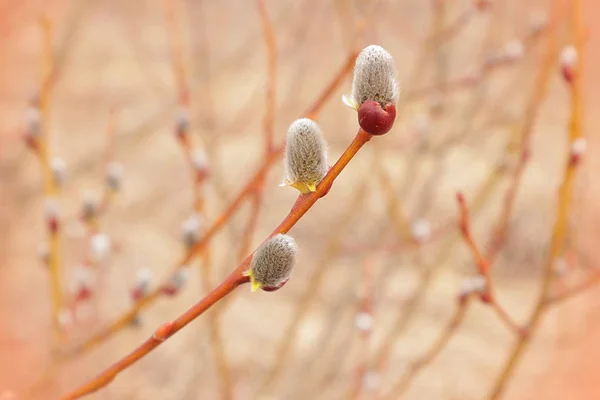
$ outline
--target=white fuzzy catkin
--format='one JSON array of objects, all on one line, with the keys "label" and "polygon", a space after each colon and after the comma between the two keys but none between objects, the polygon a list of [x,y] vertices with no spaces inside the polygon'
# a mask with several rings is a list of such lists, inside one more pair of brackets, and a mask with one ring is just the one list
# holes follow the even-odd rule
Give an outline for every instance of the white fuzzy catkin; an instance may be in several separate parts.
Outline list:
[{"label": "white fuzzy catkin", "polygon": [[41,129],[41,112],[39,108],[35,106],[31,106],[27,108],[25,115],[26,129],[27,134],[33,138],[37,138],[39,136]]},{"label": "white fuzzy catkin", "polygon": [[110,238],[107,234],[103,233],[95,233],[90,239],[90,249],[93,260],[97,262],[101,262],[105,260],[109,253],[111,248],[111,243]]},{"label": "white fuzzy catkin", "polygon": [[185,246],[189,248],[195,245],[198,241],[200,237],[200,232],[202,224],[202,217],[198,214],[193,214],[184,221],[182,225],[182,240]]},{"label": "white fuzzy catkin", "polygon": [[303,118],[295,121],[291,124],[288,130],[284,161],[285,171],[285,184],[295,187],[303,193],[307,193],[315,190],[316,186],[324,177],[328,171],[326,143],[324,139],[319,125],[310,119]]},{"label": "white fuzzy catkin", "polygon": [[54,181],[57,187],[61,187],[63,185],[65,178],[66,164],[62,158],[58,157],[53,157],[51,161],[51,168],[53,175]]},{"label": "white fuzzy catkin", "polygon": [[106,178],[105,178],[107,186],[114,191],[120,190],[122,182],[123,176],[123,168],[122,164],[115,162],[111,162],[107,167]]},{"label": "white fuzzy catkin", "polygon": [[197,172],[202,172],[207,170],[208,166],[209,166],[207,157],[205,151],[202,149],[197,149],[192,153],[191,158],[191,162],[194,168]]},{"label": "white fuzzy catkin", "polygon": [[431,236],[432,231],[430,223],[425,219],[421,218],[414,221],[411,226],[411,232],[414,239],[418,242],[423,242],[429,240]]},{"label": "white fuzzy catkin", "polygon": [[256,290],[260,287],[277,287],[289,278],[293,269],[297,252],[297,247],[293,238],[287,235],[279,234],[270,239],[257,249],[252,258],[249,273],[252,280],[252,290]]},{"label": "white fuzzy catkin", "polygon": [[561,66],[564,68],[572,68],[576,65],[578,56],[577,49],[572,45],[568,45],[561,50],[560,57]]},{"label": "white fuzzy catkin", "polygon": [[183,288],[189,279],[190,271],[190,267],[186,265],[179,268],[173,273],[169,279],[167,286],[172,290],[176,292]]},{"label": "white fuzzy catkin", "polygon": [[54,197],[49,197],[44,200],[44,212],[45,216],[48,221],[53,220],[58,220],[60,216],[60,206],[59,208],[58,200]]},{"label": "white fuzzy catkin", "polygon": [[485,290],[486,286],[486,281],[484,277],[480,275],[475,275],[473,276],[465,277],[463,280],[461,290],[461,295],[468,295],[472,293],[481,293]]},{"label": "white fuzzy catkin", "polygon": [[370,45],[361,51],[356,60],[353,79],[351,96],[343,98],[345,103],[355,109],[365,102],[371,100],[377,101],[384,107],[388,104],[396,104],[399,94],[399,85],[396,76],[394,61],[390,53],[380,46],[376,45]]},{"label": "white fuzzy catkin", "polygon": [[374,323],[373,315],[367,312],[359,312],[355,317],[355,326],[359,331],[366,332],[370,331],[373,327]]},{"label": "white fuzzy catkin", "polygon": [[582,156],[585,152],[587,148],[587,141],[584,137],[579,137],[572,142],[571,147],[571,154],[574,156]]},{"label": "white fuzzy catkin", "polygon": [[524,57],[525,52],[525,48],[522,41],[518,39],[513,39],[505,44],[503,48],[504,54],[509,62],[514,62]]},{"label": "white fuzzy catkin", "polygon": [[97,215],[98,207],[98,201],[97,196],[94,192],[90,191],[83,192],[82,209],[82,217],[87,220],[93,218]]},{"label": "white fuzzy catkin", "polygon": [[148,293],[152,277],[152,272],[148,269],[141,269],[136,273],[136,277],[135,288],[139,291],[142,296],[144,296]]}]

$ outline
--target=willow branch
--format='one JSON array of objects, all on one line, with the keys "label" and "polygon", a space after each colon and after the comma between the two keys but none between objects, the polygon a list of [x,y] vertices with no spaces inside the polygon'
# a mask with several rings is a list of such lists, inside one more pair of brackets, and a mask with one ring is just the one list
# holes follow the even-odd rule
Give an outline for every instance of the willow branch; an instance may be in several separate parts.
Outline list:
[{"label": "willow branch", "polygon": [[[223,282],[202,299],[180,316],[171,322],[166,322],[157,329],[154,334],[136,349],[91,380],[77,389],[63,397],[64,400],[80,398],[94,392],[107,385],[121,372],[152,351],[169,338],[201,315],[212,306],[225,297],[241,284],[249,282],[249,278],[245,275],[253,255],[248,255],[234,271],[227,276]],[[337,177],[359,150],[373,137],[361,129],[357,134],[350,145],[319,184],[315,192],[305,195],[300,195],[289,213],[279,225],[268,238],[280,233],[287,233],[329,189]]]}]

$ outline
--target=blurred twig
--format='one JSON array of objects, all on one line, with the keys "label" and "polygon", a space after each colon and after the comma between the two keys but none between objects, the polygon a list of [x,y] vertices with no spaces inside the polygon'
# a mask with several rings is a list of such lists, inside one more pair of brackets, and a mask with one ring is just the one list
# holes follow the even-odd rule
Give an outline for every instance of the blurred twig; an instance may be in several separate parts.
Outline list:
[{"label": "blurred twig", "polygon": [[[545,266],[541,289],[538,299],[526,325],[530,335],[520,338],[515,344],[507,361],[493,385],[488,399],[497,399],[501,397],[508,382],[521,356],[528,345],[533,334],[546,310],[546,300],[549,294],[555,263],[563,249],[574,183],[579,160],[572,156],[572,145],[578,138],[584,138],[582,128],[583,102],[582,91],[583,86],[582,81],[584,45],[584,26],[582,20],[581,1],[573,0],[572,11],[575,33],[575,44],[579,58],[576,65],[574,77],[571,88],[571,117],[568,135],[568,157],[559,190],[557,212],[552,234],[550,248]],[[552,71],[557,52],[555,25],[560,14],[561,1],[555,0],[552,7],[552,17],[553,31],[548,41],[548,46],[538,81],[542,83]]]},{"label": "blurred twig", "polygon": [[[252,257],[251,253],[225,280],[202,299],[184,313],[171,322],[166,322],[157,329],[152,336],[137,348],[92,379],[63,398],[68,399],[77,399],[94,392],[107,385],[121,372],[152,351],[169,338],[205,312],[212,306],[232,292],[239,285],[250,281],[245,272],[249,267]],[[334,181],[357,153],[373,136],[360,129],[352,142],[316,188],[316,191],[306,195],[300,195],[289,213],[269,237],[282,233],[287,233],[330,188]]]}]

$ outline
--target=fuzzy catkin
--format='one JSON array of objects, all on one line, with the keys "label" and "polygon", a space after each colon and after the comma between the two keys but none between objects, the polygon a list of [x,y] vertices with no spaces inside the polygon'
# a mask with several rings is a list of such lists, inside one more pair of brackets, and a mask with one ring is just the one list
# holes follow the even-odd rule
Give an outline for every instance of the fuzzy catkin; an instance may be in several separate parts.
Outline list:
[{"label": "fuzzy catkin", "polygon": [[392,56],[384,49],[380,46],[376,45],[370,45],[361,51],[356,60],[352,88],[352,98],[356,105],[360,105],[367,101],[372,100],[376,101],[384,107],[388,104],[396,104],[399,94],[399,86],[396,77],[395,68]]},{"label": "fuzzy catkin", "polygon": [[250,271],[254,281],[264,287],[274,287],[289,279],[295,263],[295,258],[297,251],[297,247],[294,239],[290,236],[282,234],[278,234],[270,239],[257,249],[253,256],[250,267]]},{"label": "fuzzy catkin", "polygon": [[304,118],[295,121],[291,124],[288,130],[285,154],[285,178],[288,184],[292,185],[297,184],[304,184],[308,186],[316,186],[324,177],[328,171],[326,144],[319,125],[310,119]]}]

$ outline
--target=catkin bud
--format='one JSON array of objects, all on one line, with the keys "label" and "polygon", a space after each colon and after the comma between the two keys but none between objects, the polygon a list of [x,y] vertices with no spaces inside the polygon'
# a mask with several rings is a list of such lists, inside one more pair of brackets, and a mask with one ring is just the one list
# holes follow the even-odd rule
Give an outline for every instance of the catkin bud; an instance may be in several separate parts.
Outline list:
[{"label": "catkin bud", "polygon": [[288,185],[294,187],[304,194],[315,191],[317,186],[325,176],[328,171],[326,144],[319,125],[310,119],[303,118],[295,121],[291,124],[288,130],[284,161],[285,169],[285,177],[283,185]]},{"label": "catkin bud", "polygon": [[51,168],[53,175],[54,182],[57,187],[62,187],[63,183],[64,183],[65,177],[66,165],[63,159],[59,157],[54,157],[51,161]]},{"label": "catkin bud", "polygon": [[482,301],[486,292],[487,288],[487,284],[485,278],[480,275],[475,275],[468,277],[464,278],[461,289],[459,295],[459,299],[461,302],[468,298],[472,294],[476,293],[482,296]]},{"label": "catkin bud", "polygon": [[359,124],[365,131],[374,135],[381,135],[388,132],[393,125],[396,114],[395,106],[399,95],[399,86],[396,77],[395,68],[392,56],[382,47],[375,45],[370,45],[361,51],[356,61],[352,87],[351,97],[343,96],[343,102],[358,111]]},{"label": "catkin bud", "polygon": [[251,287],[251,291],[255,291],[260,288],[266,291],[271,291],[276,290],[284,285],[289,279],[294,266],[297,249],[296,243],[292,237],[282,234],[277,234],[259,247],[253,255],[249,270],[245,274],[250,277]]},{"label": "catkin bud", "polygon": [[533,36],[540,34],[546,27],[548,23],[548,18],[545,12],[541,10],[535,10],[530,16],[529,24],[530,34]]},{"label": "catkin bud", "polygon": [[414,221],[411,226],[411,233],[414,240],[419,243],[422,243],[430,239],[432,231],[430,223],[425,219],[421,218]]},{"label": "catkin bud", "polygon": [[96,217],[98,212],[98,200],[96,196],[93,192],[85,192],[83,196],[81,216],[82,219],[88,221]]},{"label": "catkin bud", "polygon": [[503,52],[505,56],[507,61],[512,62],[517,61],[524,57],[525,52],[525,48],[522,41],[518,39],[513,39],[505,44],[503,48]]},{"label": "catkin bud", "polygon": [[182,241],[184,245],[188,249],[192,247],[198,242],[200,235],[201,222],[201,218],[199,214],[194,214],[189,217],[183,222],[182,227]]},{"label": "catkin bud", "polygon": [[120,164],[115,162],[111,162],[107,167],[106,175],[105,180],[107,186],[112,190],[116,192],[120,190],[122,182],[123,176],[123,166]]},{"label": "catkin bud", "polygon": [[560,56],[560,67],[563,77],[567,83],[572,84],[575,76],[576,67],[578,56],[577,50],[574,46],[570,45],[562,49]]},{"label": "catkin bud", "polygon": [[59,205],[57,199],[53,197],[45,198],[44,207],[44,211],[48,229],[52,233],[56,233],[59,228],[60,216],[60,212]]},{"label": "catkin bud", "polygon": [[194,169],[196,173],[196,177],[199,181],[204,179],[208,176],[209,172],[209,165],[208,160],[206,154],[203,149],[197,149],[192,153],[191,158],[191,162]]},{"label": "catkin bud", "polygon": [[85,266],[79,266],[73,271],[72,291],[75,297],[76,301],[83,301],[88,299],[92,296],[95,279],[94,275],[92,271],[89,267]]},{"label": "catkin bud", "polygon": [[96,262],[102,262],[107,256],[111,248],[111,243],[110,239],[108,235],[104,233],[95,233],[90,239],[90,245],[91,255],[92,259]]},{"label": "catkin bud", "polygon": [[572,142],[571,147],[571,156],[570,161],[574,164],[580,161],[580,160],[584,154],[587,148],[587,140],[583,137],[579,137]]},{"label": "catkin bud", "polygon": [[359,331],[363,332],[367,332],[373,329],[374,321],[372,314],[368,312],[359,312],[355,317],[355,326]]},{"label": "catkin bud", "polygon": [[179,140],[184,140],[189,132],[190,122],[189,114],[190,114],[188,107],[180,107],[179,114],[177,118],[176,125],[176,133]]},{"label": "catkin bud", "polygon": [[134,301],[138,301],[147,295],[149,291],[152,274],[148,269],[142,269],[137,272],[136,280],[134,286],[131,291],[131,296]]},{"label": "catkin bud", "polygon": [[25,130],[24,137],[25,141],[29,147],[33,149],[37,146],[37,142],[41,132],[41,114],[40,109],[36,106],[33,105],[28,107],[25,116]]},{"label": "catkin bud", "polygon": [[175,271],[171,276],[167,282],[162,289],[163,293],[169,296],[173,296],[177,294],[184,286],[187,282],[189,278],[190,268],[187,266],[182,266]]}]

